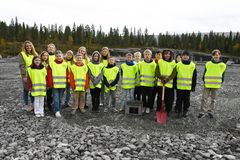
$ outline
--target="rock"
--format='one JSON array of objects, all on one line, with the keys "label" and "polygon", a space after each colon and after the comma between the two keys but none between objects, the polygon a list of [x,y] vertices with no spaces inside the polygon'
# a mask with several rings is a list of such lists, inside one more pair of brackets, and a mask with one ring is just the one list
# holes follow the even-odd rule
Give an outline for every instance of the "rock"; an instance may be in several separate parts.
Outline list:
[{"label": "rock", "polygon": [[121,148],[117,148],[112,151],[114,153],[118,153],[122,152],[122,149]]},{"label": "rock", "polygon": [[101,155],[102,159],[105,160],[111,160],[111,158],[109,156],[105,155]]},{"label": "rock", "polygon": [[67,148],[64,148],[63,151],[64,153],[69,154],[71,153],[71,150]]},{"label": "rock", "polygon": [[137,148],[135,145],[131,144],[127,146],[129,147],[129,148],[133,150],[136,150]]},{"label": "rock", "polygon": [[186,137],[184,137],[188,140],[192,140],[195,139],[196,136],[193,134],[186,134]]},{"label": "rock", "polygon": [[35,142],[35,138],[28,138],[28,141],[31,142]]},{"label": "rock", "polygon": [[211,155],[216,155],[216,154],[213,150],[209,149],[208,151],[210,154]]},{"label": "rock", "polygon": [[238,148],[237,147],[236,152],[240,152],[240,148]]},{"label": "rock", "polygon": [[165,155],[163,156],[170,154],[168,152],[161,150],[159,150],[159,152],[161,155]]},{"label": "rock", "polygon": [[175,158],[167,158],[167,160],[179,160],[181,159]]},{"label": "rock", "polygon": [[231,155],[224,155],[222,156],[228,160],[235,160],[237,158],[235,156]]},{"label": "rock", "polygon": [[197,154],[196,156],[195,154],[195,158],[198,159],[202,159],[202,156],[201,156]]},{"label": "rock", "polygon": [[199,154],[204,157],[209,158],[211,156],[210,153],[202,152],[200,150]]},{"label": "rock", "polygon": [[65,143],[60,143],[56,146],[60,148],[61,147],[67,147],[69,145]]},{"label": "rock", "polygon": [[[124,147],[123,146],[122,151],[129,151],[132,150],[128,147]],[[120,153],[119,151],[118,153]],[[115,151],[115,153],[116,153],[116,152]]]},{"label": "rock", "polygon": [[18,145],[18,143],[16,142],[11,143],[9,145],[10,147],[14,147]]}]

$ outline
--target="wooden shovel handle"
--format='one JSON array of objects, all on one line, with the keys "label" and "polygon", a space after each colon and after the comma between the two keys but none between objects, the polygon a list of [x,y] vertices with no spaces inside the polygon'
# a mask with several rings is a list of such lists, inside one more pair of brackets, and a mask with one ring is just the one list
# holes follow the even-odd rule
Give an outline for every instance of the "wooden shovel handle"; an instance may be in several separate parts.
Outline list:
[{"label": "wooden shovel handle", "polygon": [[162,101],[164,101],[165,93],[165,85],[163,85],[162,90]]}]

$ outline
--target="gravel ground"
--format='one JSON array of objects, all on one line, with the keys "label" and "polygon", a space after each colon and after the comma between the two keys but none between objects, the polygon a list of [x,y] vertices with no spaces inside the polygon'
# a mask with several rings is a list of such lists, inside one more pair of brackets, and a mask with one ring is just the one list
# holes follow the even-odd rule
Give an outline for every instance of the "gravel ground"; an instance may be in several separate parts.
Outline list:
[{"label": "gravel ground", "polygon": [[[198,84],[196,90],[191,97],[191,107],[187,118],[177,118],[174,113],[168,119],[167,126],[163,127],[155,122],[155,114],[138,116],[132,115],[126,115],[122,113],[103,113],[103,107],[100,113],[92,113],[88,111],[84,114],[78,113],[74,116],[70,115],[71,108],[64,109],[62,118],[56,119],[51,113],[47,112],[45,118],[34,118],[33,113],[29,113],[23,110],[21,93],[22,87],[19,74],[18,63],[11,59],[9,60],[0,60],[0,95],[1,99],[0,104],[0,159],[90,159],[121,159],[125,160],[136,159],[163,159],[172,160],[189,159],[193,160],[198,159],[240,159],[240,131],[235,129],[240,113],[239,107],[240,101],[240,81],[239,66],[229,66],[225,75],[225,82],[222,90],[219,91],[219,97],[217,103],[215,118],[211,120],[207,117],[198,120],[197,116],[199,111],[202,88],[202,84],[201,79],[203,71],[203,65],[198,65]],[[117,107],[119,106],[119,91]],[[91,106],[90,101],[87,105]],[[90,100],[90,95],[87,99]]]}]

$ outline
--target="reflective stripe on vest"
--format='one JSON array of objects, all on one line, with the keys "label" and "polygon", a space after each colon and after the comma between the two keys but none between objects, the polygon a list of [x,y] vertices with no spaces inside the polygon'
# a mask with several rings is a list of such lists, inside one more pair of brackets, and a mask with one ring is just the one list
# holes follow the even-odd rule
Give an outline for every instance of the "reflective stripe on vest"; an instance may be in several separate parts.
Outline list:
[{"label": "reflective stripe on vest", "polygon": [[[103,74],[106,78],[106,80],[107,80],[109,84],[115,80],[119,71],[119,68],[115,66],[111,68],[104,68],[103,70]],[[109,87],[105,86],[104,89],[105,87],[105,92],[109,92],[110,90],[114,90],[113,91],[117,89],[117,83],[115,86]]]},{"label": "reflective stripe on vest", "polygon": [[24,61],[25,63],[26,70],[27,70],[28,66],[29,68],[32,63],[33,57],[35,57],[31,54],[26,54],[23,50],[21,53]]},{"label": "reflective stripe on vest", "polygon": [[130,89],[135,87],[135,79],[137,72],[137,65],[134,65],[130,66],[125,63],[123,63],[122,65],[121,63],[121,68],[123,72],[122,79],[121,87],[124,89]]},{"label": "reflective stripe on vest", "polygon": [[47,72],[45,68],[41,69],[36,69],[28,68],[27,73],[28,71],[29,78],[31,79],[32,85],[31,95],[34,96],[46,96],[46,78]]},{"label": "reflective stripe on vest", "polygon": [[222,62],[218,63],[214,63],[210,61],[211,62],[207,62],[205,66],[206,66],[206,72],[204,76],[204,78],[205,84],[204,84],[206,88],[221,88],[222,80],[222,74],[225,72],[226,68],[226,64],[225,64]]},{"label": "reflective stripe on vest", "polygon": [[87,65],[79,66],[78,66],[74,64],[74,65],[71,66],[71,70],[74,76],[74,80],[75,84],[76,87],[74,91],[85,91],[86,79],[86,75],[88,71],[88,69]]},{"label": "reflective stripe on vest", "polygon": [[191,63],[187,65],[188,64],[182,64],[184,63],[180,62],[179,63],[178,62],[176,66],[177,76],[177,89],[182,90],[191,90],[192,88],[192,79],[195,68],[195,64],[191,62]]},{"label": "reflective stripe on vest", "polygon": [[[159,72],[160,70],[160,75],[164,76],[168,76],[167,77],[171,75],[173,70],[174,69],[176,65],[175,61],[173,61],[169,62],[162,59],[161,58],[158,62],[159,70],[160,68]],[[171,80],[164,85],[169,88],[173,88],[173,80]],[[163,85],[159,79],[157,85],[159,86],[163,86]]]},{"label": "reflective stripe on vest", "polygon": [[54,60],[51,64],[50,62],[50,66],[52,70],[53,82],[53,88],[66,88],[66,77],[67,63],[65,62],[60,63],[62,64],[57,64]]},{"label": "reflective stripe on vest", "polygon": [[156,63],[153,61],[150,63],[146,63],[144,60],[143,62],[139,64],[140,78],[140,85],[143,86],[152,87],[154,86],[155,76]]},{"label": "reflective stripe on vest", "polygon": [[[91,62],[89,62],[88,65],[89,69],[94,77],[95,78],[101,73],[104,66],[102,63],[98,64],[94,64]],[[90,78],[89,81],[89,87],[92,89],[96,88],[94,87],[101,88],[101,79],[100,82],[96,85],[94,86]]]}]

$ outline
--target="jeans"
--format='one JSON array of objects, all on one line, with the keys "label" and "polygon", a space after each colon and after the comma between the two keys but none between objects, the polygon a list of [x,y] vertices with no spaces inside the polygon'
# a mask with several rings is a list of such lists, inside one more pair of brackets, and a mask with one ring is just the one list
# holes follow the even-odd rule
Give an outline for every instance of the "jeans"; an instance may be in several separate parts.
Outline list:
[{"label": "jeans", "polygon": [[30,96],[31,103],[34,103],[34,97],[30,94],[29,96],[29,91],[28,91],[24,89],[23,92],[23,96],[25,105],[28,105],[29,104],[28,97]]},{"label": "jeans", "polygon": [[71,96],[70,91],[70,83],[67,83],[65,91],[66,96],[65,94],[65,104],[69,104]]},{"label": "jeans", "polygon": [[64,92],[64,88],[53,88],[52,90],[53,96],[53,100],[54,112],[58,112],[61,111],[61,100]]},{"label": "jeans", "polygon": [[110,90],[109,92],[105,92],[105,94],[104,107],[107,108],[109,107],[109,102],[111,96],[111,103],[110,101],[111,108],[115,108],[116,100],[116,90]]},{"label": "jeans", "polygon": [[125,109],[126,102],[130,100],[134,100],[133,99],[134,88],[132,89],[122,89],[121,106],[120,104],[121,109]]}]

